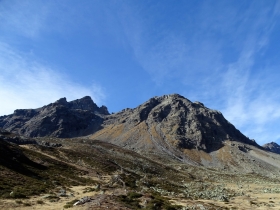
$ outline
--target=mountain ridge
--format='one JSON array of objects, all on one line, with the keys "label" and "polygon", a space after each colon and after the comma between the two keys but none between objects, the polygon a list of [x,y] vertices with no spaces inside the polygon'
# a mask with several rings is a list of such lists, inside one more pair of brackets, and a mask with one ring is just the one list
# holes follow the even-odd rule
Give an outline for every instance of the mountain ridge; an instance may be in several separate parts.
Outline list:
[{"label": "mountain ridge", "polygon": [[280,145],[279,145],[275,142],[271,142],[266,144],[265,143],[262,147],[266,150],[274,153],[280,154]]},{"label": "mountain ridge", "polygon": [[101,116],[110,114],[105,106],[98,107],[88,95],[83,98],[67,102],[66,98],[62,98],[53,103],[47,105],[36,109],[16,109],[13,114],[0,117],[0,127],[8,131],[17,133],[29,137],[51,136],[56,137],[69,137],[82,136],[88,134],[94,130],[98,130],[103,118]]},{"label": "mountain ridge", "polygon": [[89,138],[98,138],[105,141],[129,148],[136,148],[144,150],[148,149],[152,150],[156,147],[160,147],[164,150],[169,150],[195,149],[207,152],[215,151],[222,147],[224,141],[235,141],[248,144],[274,152],[279,153],[279,150],[272,150],[267,147],[261,147],[254,141],[245,136],[229,122],[226,120],[220,111],[210,109],[204,106],[204,104],[198,101],[192,102],[188,99],[178,94],[168,94],[170,95],[156,96],[151,98],[142,104],[132,109],[128,108],[116,113],[110,115],[106,106],[98,107],[93,101],[90,96],[86,96],[79,99],[67,102],[66,98],[61,98],[53,103],[47,105],[36,109],[16,109],[13,114],[0,117],[0,127],[10,132],[14,132],[27,137],[40,137],[47,136],[65,138],[76,137],[90,135]]}]

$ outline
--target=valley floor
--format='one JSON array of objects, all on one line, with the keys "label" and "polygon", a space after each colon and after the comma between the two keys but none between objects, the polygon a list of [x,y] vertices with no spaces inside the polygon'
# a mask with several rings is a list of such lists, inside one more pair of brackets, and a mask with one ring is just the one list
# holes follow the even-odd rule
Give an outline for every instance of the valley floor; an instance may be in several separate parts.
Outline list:
[{"label": "valley floor", "polygon": [[[112,189],[89,192],[87,191],[93,187],[91,186],[75,186],[68,189],[70,196],[61,197],[57,200],[49,195],[43,195],[31,197],[28,199],[18,199],[14,200],[10,199],[4,199],[0,200],[0,209],[5,209],[9,210],[16,209],[32,209],[39,210],[41,209],[52,210],[69,208],[74,209],[117,209],[122,210],[134,208],[127,207],[124,203],[118,201],[118,196],[127,194],[129,192],[122,188],[112,188]],[[280,209],[280,184],[253,184],[240,183],[236,184],[229,184],[224,187],[239,192],[243,195],[232,198],[226,201],[207,200],[201,199],[194,200],[185,198],[181,195],[167,196],[166,198],[172,202],[170,203],[182,206],[180,209],[197,209],[201,210],[220,209],[234,209],[247,210],[254,209],[258,210],[275,209]],[[84,197],[88,197],[92,199],[91,201],[84,204],[72,207],[71,201],[78,200]],[[140,204],[141,200],[145,202],[143,198],[140,198]],[[71,205],[66,206],[70,201]]]},{"label": "valley floor", "polygon": [[[174,161],[160,163],[131,151],[123,149],[114,145],[98,141],[86,141],[82,139],[74,139],[65,143],[63,147],[56,148],[33,145],[18,146],[6,143],[2,144],[3,151],[9,151],[0,155],[3,161],[0,170],[0,209],[7,210],[17,209],[52,210],[72,209],[93,210],[105,209],[114,210],[196,210],[253,210],[280,209],[280,177],[274,175],[270,177],[255,173],[243,173],[178,163]],[[73,204],[82,199],[87,200],[83,204],[75,206]],[[57,143],[62,143],[62,139]]]}]

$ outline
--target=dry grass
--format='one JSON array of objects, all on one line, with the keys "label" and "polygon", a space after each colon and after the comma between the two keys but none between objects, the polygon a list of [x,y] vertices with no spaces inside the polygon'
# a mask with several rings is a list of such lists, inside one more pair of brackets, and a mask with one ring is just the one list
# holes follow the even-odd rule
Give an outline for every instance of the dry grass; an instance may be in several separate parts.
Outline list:
[{"label": "dry grass", "polygon": [[[61,209],[66,205],[71,206],[74,200],[87,196],[92,197],[93,201],[73,209],[115,209],[133,209],[141,208],[152,209],[153,205],[159,206],[159,209],[181,209],[177,205],[199,209],[202,205],[207,209],[280,209],[279,179],[273,179],[253,173],[247,174],[232,173],[228,171],[222,171],[180,163],[166,159],[162,163],[153,161],[148,157],[144,157],[137,153],[111,144],[95,140],[75,138],[71,139],[43,139],[64,144],[62,148],[51,148],[39,146],[26,146],[22,148],[9,145],[13,151],[17,151],[32,162],[14,162],[19,166],[28,171],[16,171],[1,164],[0,181],[0,187],[10,199],[2,198],[0,204],[0,209]],[[198,161],[202,158],[211,161],[211,156],[203,151],[191,150],[186,150],[187,154]],[[112,175],[119,175],[125,186],[120,181],[110,185]],[[67,196],[58,196],[60,188],[66,188]],[[219,154],[223,159],[227,159],[226,149]],[[17,153],[10,152],[11,160]],[[153,135],[158,135],[156,129],[152,129]],[[100,184],[100,189],[95,190],[96,184]],[[14,191],[15,195],[10,197],[10,191]],[[146,127],[141,123],[137,125]],[[42,196],[49,194],[48,198]],[[22,195],[29,198],[23,199]]]}]

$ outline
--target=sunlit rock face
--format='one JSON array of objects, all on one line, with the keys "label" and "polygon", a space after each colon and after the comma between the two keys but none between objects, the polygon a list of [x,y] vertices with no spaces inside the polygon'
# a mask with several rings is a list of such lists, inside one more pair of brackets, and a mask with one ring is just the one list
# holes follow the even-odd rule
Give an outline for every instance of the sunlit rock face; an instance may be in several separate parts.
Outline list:
[{"label": "sunlit rock face", "polygon": [[115,143],[137,148],[145,148],[149,147],[168,148],[197,149],[207,151],[214,150],[222,146],[224,140],[238,141],[250,144],[257,144],[245,136],[223,117],[219,111],[209,109],[199,102],[192,102],[180,95],[175,94],[158,97],[154,97],[141,105],[133,109],[127,109],[107,117],[104,121],[104,126],[108,131],[93,135],[97,138],[106,139],[110,139]]}]

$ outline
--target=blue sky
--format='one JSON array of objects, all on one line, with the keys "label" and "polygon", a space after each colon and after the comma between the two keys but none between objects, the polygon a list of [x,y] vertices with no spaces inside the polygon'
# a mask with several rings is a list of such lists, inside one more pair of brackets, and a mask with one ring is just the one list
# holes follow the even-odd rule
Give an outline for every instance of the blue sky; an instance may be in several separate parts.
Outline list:
[{"label": "blue sky", "polygon": [[136,0],[88,0],[32,1],[0,0],[0,98],[0,115],[9,114],[18,108],[36,108],[52,102],[62,97],[73,100],[89,94],[98,105],[106,105],[112,113],[128,107],[133,108],[152,97],[165,94],[178,93],[193,101],[201,101],[209,108],[220,110],[226,118],[247,136],[254,139],[260,144],[273,141],[280,143],[280,83],[280,58],[280,2],[271,0],[237,1],[209,0],[205,1],[187,0]]}]

